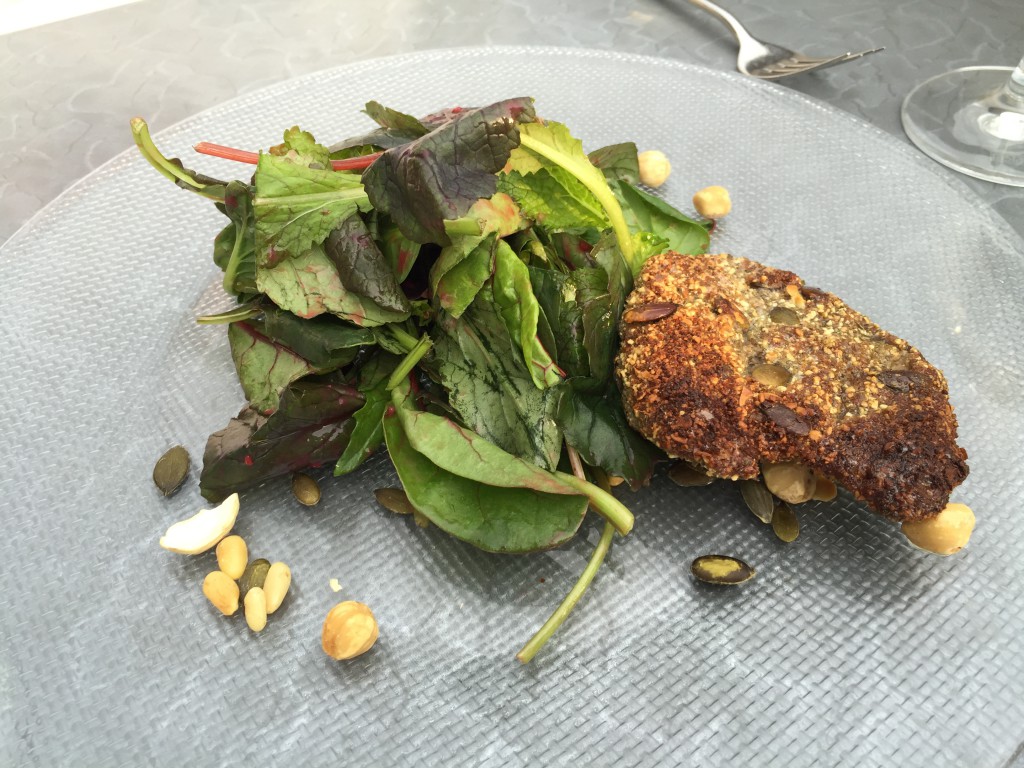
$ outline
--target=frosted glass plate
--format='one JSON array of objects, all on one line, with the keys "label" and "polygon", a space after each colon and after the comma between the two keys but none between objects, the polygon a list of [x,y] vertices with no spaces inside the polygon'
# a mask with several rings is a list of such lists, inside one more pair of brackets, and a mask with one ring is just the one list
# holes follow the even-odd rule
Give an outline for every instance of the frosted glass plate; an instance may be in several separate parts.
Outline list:
[{"label": "frosted glass plate", "polygon": [[[848,500],[806,507],[800,540],[784,546],[745,510],[735,486],[680,489],[662,479],[626,500],[638,515],[634,534],[618,543],[579,610],[533,664],[523,667],[512,656],[574,582],[599,534],[593,521],[563,550],[517,558],[488,555],[376,507],[371,490],[394,482],[388,460],[380,456],[347,480],[324,479],[324,500],[315,510],[298,507],[283,480],[245,494],[238,528],[254,554],[293,565],[295,587],[262,635],[214,614],[199,590],[214,557],[176,557],[156,547],[164,527],[202,506],[195,477],[171,500],[159,498],[149,479],[154,461],[169,446],[182,442],[198,461],[208,433],[223,427],[242,405],[223,329],[196,326],[194,315],[226,307],[210,244],[224,220],[209,204],[175,189],[130,150],[70,189],[4,245],[0,259],[2,513],[0,613],[0,765],[569,765],[1004,766],[1024,739],[1024,531],[1020,522],[1024,311],[1024,245],[1006,224],[961,185],[896,139],[840,111],[774,85],[672,61],[569,49],[479,48],[406,55],[328,70],[249,94],[160,132],[158,145],[216,176],[244,175],[244,167],[192,155],[188,147],[201,139],[254,149],[278,142],[282,129],[297,123],[328,143],[369,127],[359,109],[370,98],[412,113],[532,94],[541,115],[568,122],[589,149],[625,139],[667,152],[675,169],[663,195],[685,209],[694,190],[714,182],[730,188],[735,209],[715,236],[713,246],[795,271],[914,343],[946,373],[973,472],[956,497],[975,508],[980,522],[968,551],[947,560],[912,551],[896,528]],[[319,649],[321,619],[338,599],[364,600],[377,612],[382,636],[373,652],[346,665],[329,661]],[[758,567],[759,577],[744,589],[718,590],[694,584],[687,568],[695,555],[733,553]]]}]

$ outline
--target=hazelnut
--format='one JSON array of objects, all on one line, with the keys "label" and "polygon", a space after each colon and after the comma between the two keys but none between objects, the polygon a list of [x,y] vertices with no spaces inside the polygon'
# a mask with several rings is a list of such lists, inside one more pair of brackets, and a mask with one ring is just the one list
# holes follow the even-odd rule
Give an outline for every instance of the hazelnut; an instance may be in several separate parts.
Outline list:
[{"label": "hazelnut", "polygon": [[351,659],[364,653],[372,647],[378,638],[379,630],[375,617],[369,607],[356,601],[345,601],[334,606],[328,614],[324,622],[322,632],[322,647],[326,654],[337,660]]},{"label": "hazelnut", "polygon": [[731,201],[728,191],[722,186],[709,186],[698,191],[693,197],[693,205],[699,214],[710,219],[718,219],[727,215],[731,210]]},{"label": "hazelnut", "polygon": [[953,554],[961,550],[968,542],[975,524],[974,512],[968,506],[959,503],[949,503],[937,516],[924,520],[903,522],[902,532],[912,544],[924,550],[944,556]]},{"label": "hazelnut", "polygon": [[640,179],[642,183],[650,187],[658,187],[665,183],[671,172],[671,166],[669,160],[663,152],[656,150],[649,150],[638,154]]}]

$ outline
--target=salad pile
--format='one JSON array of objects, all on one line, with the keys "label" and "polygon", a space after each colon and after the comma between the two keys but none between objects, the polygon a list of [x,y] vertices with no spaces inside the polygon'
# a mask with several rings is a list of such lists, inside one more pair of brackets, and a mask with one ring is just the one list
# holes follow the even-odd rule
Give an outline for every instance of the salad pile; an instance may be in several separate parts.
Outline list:
[{"label": "salad pile", "polygon": [[385,446],[412,507],[441,530],[489,552],[520,553],[557,547],[575,536],[589,508],[606,520],[601,540],[579,584],[517,657],[527,662],[558,627],[593,578],[615,534],[629,534],[633,516],[609,491],[609,478],[623,478],[634,488],[646,483],[663,454],[628,426],[613,375],[619,317],[632,281],[648,257],[669,250],[692,254],[706,251],[711,223],[695,221],[639,187],[637,147],[625,142],[587,153],[565,125],[537,118],[531,98],[513,98],[476,109],[453,108],[418,119],[371,102],[364,109],[379,128],[328,147],[297,127],[285,131],[282,143],[258,154],[211,145],[197,145],[198,150],[256,164],[251,180],[223,182],[195,172],[158,152],[142,119],[132,120],[133,137],[146,160],[177,185],[213,201],[229,221],[215,239],[213,258],[237,307],[199,322],[224,325],[247,405],[207,442],[200,481],[202,496],[214,501],[304,468],[333,464],[335,476],[349,473]]}]

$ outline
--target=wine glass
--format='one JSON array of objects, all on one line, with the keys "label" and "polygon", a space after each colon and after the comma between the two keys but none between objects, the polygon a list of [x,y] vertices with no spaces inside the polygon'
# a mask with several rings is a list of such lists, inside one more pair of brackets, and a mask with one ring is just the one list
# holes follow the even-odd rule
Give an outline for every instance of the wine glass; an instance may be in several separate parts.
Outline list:
[{"label": "wine glass", "polygon": [[908,136],[923,152],[944,165],[971,176],[1002,184],[1024,187],[1024,59],[1015,67],[967,67],[936,76],[918,85],[904,100],[901,113],[904,130]]}]

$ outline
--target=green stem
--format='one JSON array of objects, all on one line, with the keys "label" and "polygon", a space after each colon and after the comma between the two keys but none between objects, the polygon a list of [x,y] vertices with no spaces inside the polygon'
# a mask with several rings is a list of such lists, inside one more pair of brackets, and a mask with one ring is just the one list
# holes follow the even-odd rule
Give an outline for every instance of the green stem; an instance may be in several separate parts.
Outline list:
[{"label": "green stem", "polygon": [[636,273],[631,236],[619,203],[601,175],[599,184],[594,179],[578,175],[571,166],[565,163],[563,157],[543,143],[521,132],[520,141],[522,146],[560,166],[578,178],[596,198],[607,214],[624,259],[632,271]]},{"label": "green stem", "polygon": [[415,345],[412,349],[402,360],[393,372],[386,385],[386,390],[392,390],[405,380],[408,375],[423,357],[430,349],[432,345],[431,339],[428,335],[424,334]]},{"label": "green stem", "polygon": [[469,236],[479,236],[481,233],[481,227],[479,221],[474,217],[465,217],[457,219],[443,221],[446,234],[450,236],[464,235]]},{"label": "green stem", "polygon": [[226,293],[235,293],[234,285],[239,267],[241,262],[241,248],[244,241],[246,220],[240,223],[236,223],[235,240],[224,275],[223,282],[223,287]]},{"label": "green stem", "polygon": [[573,486],[589,499],[591,505],[595,511],[613,525],[618,532],[625,537],[633,528],[634,518],[631,512],[611,494],[588,482],[566,473],[560,472],[554,472],[558,477],[566,483]]},{"label": "green stem", "polygon": [[416,346],[419,340],[413,335],[409,333],[398,324],[388,324],[386,327],[388,332],[391,334],[395,342],[402,346],[407,352],[411,352]]},{"label": "green stem", "polygon": [[146,122],[142,118],[134,117],[130,122],[133,138],[143,157],[160,173],[173,182],[183,184],[198,194],[213,200],[223,202],[223,195],[210,191],[210,187],[197,181],[181,168],[175,165],[162,155],[153,142]]},{"label": "green stem", "polygon": [[196,322],[200,324],[223,324],[241,321],[254,317],[262,313],[263,309],[256,302],[248,302],[232,309],[218,314],[200,316],[196,318]]},{"label": "green stem", "polygon": [[605,523],[600,539],[585,569],[572,589],[544,624],[519,652],[516,657],[521,663],[529,663],[565,621],[595,577],[610,547],[615,531],[612,523]]}]

